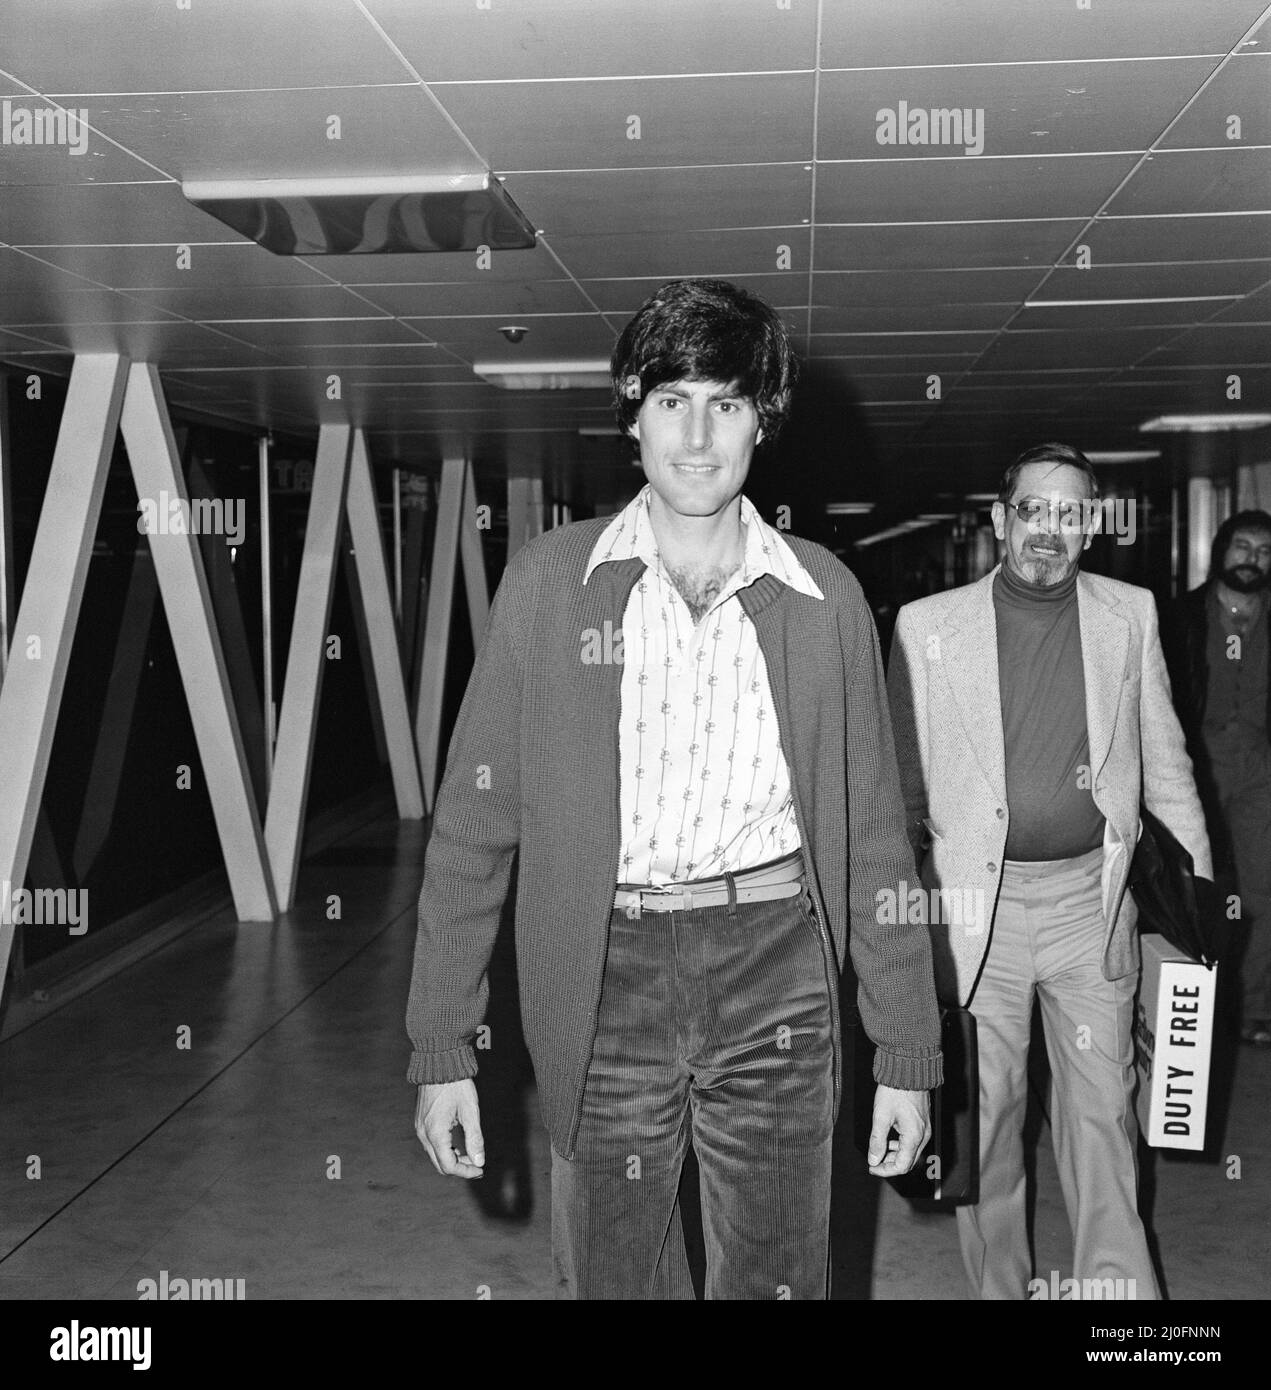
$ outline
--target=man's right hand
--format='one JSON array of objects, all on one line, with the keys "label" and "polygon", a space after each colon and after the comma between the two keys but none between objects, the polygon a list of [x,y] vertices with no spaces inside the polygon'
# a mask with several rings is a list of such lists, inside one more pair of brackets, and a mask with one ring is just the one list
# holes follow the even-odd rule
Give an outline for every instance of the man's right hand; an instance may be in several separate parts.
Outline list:
[{"label": "man's right hand", "polygon": [[[478,1099],[474,1081],[466,1078],[455,1082],[420,1085],[415,1118],[415,1130],[435,1168],[442,1174],[469,1179],[479,1178],[483,1175],[484,1147],[480,1124]],[[452,1144],[451,1133],[456,1124],[462,1126],[467,1153],[461,1157]]]}]

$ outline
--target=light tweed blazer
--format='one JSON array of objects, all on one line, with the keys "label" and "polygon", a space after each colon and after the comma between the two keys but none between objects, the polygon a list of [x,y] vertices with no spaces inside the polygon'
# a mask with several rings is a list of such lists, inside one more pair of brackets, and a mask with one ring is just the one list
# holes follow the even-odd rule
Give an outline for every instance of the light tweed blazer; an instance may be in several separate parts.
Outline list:
[{"label": "light tweed blazer", "polygon": [[[996,570],[978,582],[904,606],[898,615],[888,674],[888,691],[910,839],[921,864],[923,885],[987,904],[987,921],[977,922],[972,915],[931,926],[938,992],[943,1002],[965,1004],[972,998],[989,943],[1009,824],[993,591]],[[1209,843],[1181,728],[1174,712],[1159,635],[1154,598],[1148,590],[1108,578],[1080,573],[1077,588],[1094,802],[1106,819],[1101,886],[1106,929],[1103,971],[1112,980],[1138,970],[1137,909],[1126,889],[1130,860],[1140,832],[1140,800],[1166,824],[1193,856],[1197,875],[1212,879]]]}]

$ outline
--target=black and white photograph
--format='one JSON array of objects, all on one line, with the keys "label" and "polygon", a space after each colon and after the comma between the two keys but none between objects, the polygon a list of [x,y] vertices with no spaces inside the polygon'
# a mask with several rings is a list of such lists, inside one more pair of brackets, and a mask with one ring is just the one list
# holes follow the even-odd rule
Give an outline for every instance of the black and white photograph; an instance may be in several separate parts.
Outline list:
[{"label": "black and white photograph", "polygon": [[[1271,5],[1264,0],[0,0],[0,1296],[32,1368],[79,1362],[169,1374],[230,1368],[229,1327],[289,1336],[293,1371],[325,1369],[323,1306],[389,1345],[413,1336],[416,1302],[795,1301],[870,1303],[863,1325],[918,1365],[953,1369],[957,1338],[996,1329],[1062,1371],[1095,1362],[1242,1364],[1271,1288]],[[266,1304],[230,1313],[158,1304]]]}]

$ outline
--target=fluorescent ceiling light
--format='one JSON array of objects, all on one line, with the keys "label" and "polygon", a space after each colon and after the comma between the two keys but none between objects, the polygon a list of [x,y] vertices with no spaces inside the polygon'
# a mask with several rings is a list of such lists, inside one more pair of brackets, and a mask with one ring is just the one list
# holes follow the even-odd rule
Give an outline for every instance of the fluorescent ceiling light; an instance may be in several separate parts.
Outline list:
[{"label": "fluorescent ceiling light", "polygon": [[608,359],[597,358],[577,360],[473,362],[472,366],[475,374],[491,385],[511,390],[609,389],[612,383]]},{"label": "fluorescent ceiling light", "polygon": [[536,243],[535,229],[493,175],[482,173],[288,179],[185,180],[181,191],[190,202],[276,254],[308,256],[340,254],[405,253],[472,251],[484,245],[495,251],[532,248]]},{"label": "fluorescent ceiling light", "polygon": [[1147,461],[1161,457],[1161,450],[1110,450],[1108,451],[1085,451],[1087,459],[1093,463],[1115,464],[1142,461]]},{"label": "fluorescent ceiling light", "polygon": [[609,426],[583,426],[578,428],[578,435],[585,437],[621,437],[622,432],[616,424]]},{"label": "fluorescent ceiling light", "polygon": [[998,493],[994,492],[980,492],[978,493],[970,493],[964,495],[964,500],[971,502],[994,502],[998,500]]},{"label": "fluorescent ceiling light", "polygon": [[919,520],[923,522],[932,523],[956,519],[956,513],[946,512],[941,513],[929,513],[919,514]]},{"label": "fluorescent ceiling light", "polygon": [[1232,430],[1252,430],[1271,425],[1271,413],[1261,412],[1228,412],[1224,413],[1162,415],[1149,420],[1139,427],[1140,432],[1214,432]]},{"label": "fluorescent ceiling light", "polygon": [[1193,303],[1241,300],[1246,296],[1239,294],[1226,295],[1085,299],[1030,300],[1024,303],[1023,308],[1042,307],[1050,308],[1061,307],[1087,307],[1120,306],[1147,304]]},{"label": "fluorescent ceiling light", "polygon": [[899,523],[880,532],[859,539],[854,543],[859,547],[863,547],[899,537],[917,530],[925,528],[934,523],[921,519],[911,519]]},{"label": "fluorescent ceiling light", "polygon": [[874,509],[875,503],[871,502],[836,502],[826,504],[825,511],[827,515],[867,515]]}]

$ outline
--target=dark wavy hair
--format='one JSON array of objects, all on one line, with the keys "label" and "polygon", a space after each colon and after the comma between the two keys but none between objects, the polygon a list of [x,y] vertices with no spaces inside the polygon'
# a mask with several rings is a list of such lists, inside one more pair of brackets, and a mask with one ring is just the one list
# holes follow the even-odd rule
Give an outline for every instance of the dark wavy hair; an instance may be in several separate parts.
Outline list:
[{"label": "dark wavy hair", "polygon": [[1085,475],[1090,485],[1092,499],[1099,497],[1099,483],[1093,467],[1088,459],[1078,448],[1062,443],[1050,442],[1029,449],[1020,454],[1004,472],[999,489],[998,500],[1004,504],[1009,503],[1021,472],[1026,466],[1033,463],[1046,462],[1073,467]]},{"label": "dark wavy hair", "polygon": [[1220,576],[1223,567],[1222,563],[1236,532],[1240,530],[1254,530],[1271,534],[1271,514],[1261,509],[1247,509],[1233,515],[1223,522],[1216,533],[1212,543],[1208,576],[1211,580]]},{"label": "dark wavy hair", "polygon": [[733,386],[755,406],[766,443],[776,438],[788,414],[798,366],[785,325],[771,306],[754,294],[729,282],[707,279],[678,279],[663,285],[641,307],[622,331],[611,358],[614,409],[624,434],[628,432],[646,395],[657,387],[680,380],[715,381]]}]

